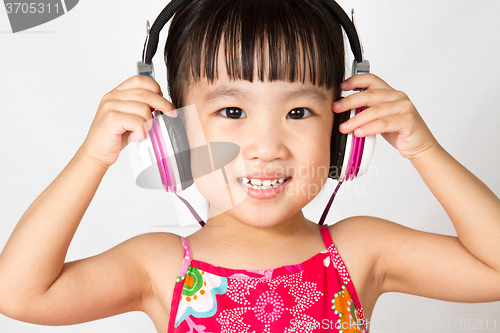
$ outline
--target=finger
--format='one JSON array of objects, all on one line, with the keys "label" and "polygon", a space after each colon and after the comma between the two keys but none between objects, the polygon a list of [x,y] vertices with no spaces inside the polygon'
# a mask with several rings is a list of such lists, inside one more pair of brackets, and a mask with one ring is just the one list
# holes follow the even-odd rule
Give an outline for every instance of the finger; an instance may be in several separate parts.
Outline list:
[{"label": "finger", "polygon": [[375,134],[389,133],[394,132],[400,132],[405,126],[408,122],[407,117],[408,114],[403,113],[403,114],[392,115],[392,116],[381,118],[357,128],[353,133],[358,137],[363,137]]},{"label": "finger", "polygon": [[151,107],[147,104],[131,100],[124,101],[122,100],[111,100],[106,103],[105,107],[108,112],[115,111],[137,115],[141,117],[146,121],[152,119]]},{"label": "finger", "polygon": [[153,78],[141,75],[135,75],[126,80],[116,87],[115,90],[120,90],[137,89],[137,88],[149,90],[162,96],[163,96],[160,85],[156,82]]},{"label": "finger", "polygon": [[144,119],[136,114],[126,113],[116,111],[112,111],[110,114],[114,121],[115,130],[117,133],[122,135],[121,142],[122,140],[121,151],[131,141],[135,142],[140,140],[146,137],[146,132],[147,132],[144,128]]},{"label": "finger", "polygon": [[175,107],[166,99],[156,93],[149,90],[141,89],[130,89],[126,90],[122,90],[114,91],[112,97],[119,100],[126,101],[135,101],[144,103],[150,106],[153,110],[156,109],[161,111],[166,114],[167,113],[175,110]]},{"label": "finger", "polygon": [[341,83],[341,90],[347,91],[357,89],[382,89],[389,90],[394,89],[383,80],[377,76],[371,73],[369,74],[361,74],[355,75],[349,78]]},{"label": "finger", "polygon": [[[145,137],[145,132],[147,132],[151,129],[153,116],[151,111],[151,107],[147,104],[140,102],[128,100],[124,101],[120,100],[113,100],[108,102],[107,103],[106,108],[111,111],[116,111],[125,113],[134,114],[140,116],[144,119],[144,124],[141,125],[141,128],[136,129],[137,132],[142,132],[143,136],[140,138]],[[164,114],[170,117],[175,118],[178,114],[177,110],[173,110],[165,113]]]},{"label": "finger", "polygon": [[129,141],[137,141],[146,137],[148,130],[144,128],[145,122],[144,124],[145,119],[140,116],[132,113],[126,113],[118,111],[111,111],[106,114],[105,122],[109,123],[115,135],[120,135],[122,143],[121,146],[121,150],[127,145]]},{"label": "finger", "polygon": [[125,138],[123,138],[134,142],[136,142],[143,139],[147,137],[147,133],[149,130],[144,127],[144,124],[142,125],[134,130],[135,131],[129,132],[124,134]]},{"label": "finger", "polygon": [[394,90],[382,90],[378,89],[376,90],[366,90],[352,94],[337,101],[332,104],[332,110],[336,113],[345,112],[345,111],[365,106],[370,107],[380,103],[389,102],[404,99],[408,97],[402,92]]},{"label": "finger", "polygon": [[387,117],[401,113],[404,109],[406,105],[401,101],[396,101],[394,102],[388,102],[377,104],[364,110],[353,117],[349,119],[340,125],[339,130],[345,134],[349,133],[366,124],[382,118]]},{"label": "finger", "polygon": [[107,127],[112,129],[114,134],[120,135],[128,131],[132,132],[133,131],[140,128],[143,123],[144,125],[145,119],[140,116],[136,114],[131,113],[127,113],[113,110],[107,113],[103,121]]}]

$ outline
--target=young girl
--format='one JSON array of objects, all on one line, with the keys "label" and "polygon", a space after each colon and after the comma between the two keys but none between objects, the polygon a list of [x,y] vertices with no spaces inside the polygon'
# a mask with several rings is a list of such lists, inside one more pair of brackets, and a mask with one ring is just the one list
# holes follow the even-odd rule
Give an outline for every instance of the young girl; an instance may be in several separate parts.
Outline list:
[{"label": "young girl", "polygon": [[[44,325],[69,325],[132,311],[143,311],[150,317],[159,332],[365,332],[378,296],[387,292],[400,292],[451,301],[480,302],[500,300],[500,223],[500,202],[496,196],[439,145],[407,96],[373,75],[359,75],[342,82],[344,75],[342,32],[338,23],[320,1],[286,0],[246,1],[188,0],[172,21],[166,48],[169,88],[172,104],[162,97],[160,86],[151,78],[134,75],[103,97],[86,139],[67,167],[25,212],[0,255],[0,312],[14,319]],[[210,191],[203,192],[213,215],[202,229],[186,238],[168,233],[150,233],[137,236],[99,255],[85,259],[64,263],[65,256],[74,234],[103,177],[127,143],[130,132],[151,118],[151,109],[157,109],[175,118],[175,108],[195,104],[207,142],[224,141],[239,145],[246,169],[227,168],[228,182],[248,194],[244,201],[232,209],[218,215],[217,200]],[[365,216],[350,217],[325,228],[305,218],[301,209],[316,196],[300,189],[321,187],[326,183],[333,120],[339,113],[362,106],[369,108],[342,125],[339,130],[361,136],[380,134],[411,162],[454,223],[458,237],[421,232],[381,219]],[[276,196],[259,197],[259,189],[248,191],[242,183],[242,177],[283,181]],[[341,90],[367,89],[340,100]],[[291,47],[293,33],[298,36],[297,48]]]}]

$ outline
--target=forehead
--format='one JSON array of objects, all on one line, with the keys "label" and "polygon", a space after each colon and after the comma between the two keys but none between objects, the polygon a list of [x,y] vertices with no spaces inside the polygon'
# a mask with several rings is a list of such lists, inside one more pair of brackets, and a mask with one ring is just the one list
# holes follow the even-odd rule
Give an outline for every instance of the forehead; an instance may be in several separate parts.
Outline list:
[{"label": "forehead", "polygon": [[[329,89],[324,86],[315,85],[308,70],[303,73],[302,80],[297,79],[293,81],[276,79],[270,81],[269,72],[269,54],[266,48],[259,58],[255,56],[253,70],[253,80],[236,79],[231,77],[228,72],[231,67],[236,65],[229,62],[223,49],[224,45],[221,43],[217,56],[217,60],[214,72],[214,79],[210,80],[206,75],[200,75],[197,80],[192,80],[189,85],[188,92],[194,89],[196,94],[204,93],[203,102],[208,103],[213,101],[222,96],[238,97],[242,97],[248,100],[255,99],[257,97],[257,92],[279,92],[279,99],[283,102],[292,98],[306,97],[319,102],[323,102],[333,98],[333,88]],[[201,73],[205,73],[205,69],[202,66]]]},{"label": "forehead", "polygon": [[313,101],[320,103],[328,101],[328,91],[319,87],[315,86],[311,83],[304,84],[299,82],[291,83],[282,81],[264,82],[257,82],[251,83],[247,81],[238,80],[238,81],[222,80],[214,84],[210,84],[206,81],[202,84],[198,85],[204,92],[202,98],[202,102],[206,104],[214,102],[223,97],[231,97],[235,98],[239,97],[249,101],[258,101],[259,97],[264,93],[272,94],[274,99],[278,102],[283,103],[292,99],[302,99],[306,98]]}]

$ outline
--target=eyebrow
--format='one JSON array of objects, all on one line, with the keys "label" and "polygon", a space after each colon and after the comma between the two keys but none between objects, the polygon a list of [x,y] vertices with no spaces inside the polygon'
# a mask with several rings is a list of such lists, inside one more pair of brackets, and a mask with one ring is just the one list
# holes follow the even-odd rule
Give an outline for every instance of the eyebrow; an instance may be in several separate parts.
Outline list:
[{"label": "eyebrow", "polygon": [[[229,84],[223,84],[207,94],[204,99],[204,104],[209,104],[220,98],[227,97],[231,97],[236,98],[238,97],[246,99],[256,99],[256,96],[249,90],[240,89]],[[281,96],[281,102],[283,103],[294,98],[309,98],[312,100],[319,102],[323,102],[328,100],[327,96],[320,90],[314,86],[307,86],[288,91]]]}]

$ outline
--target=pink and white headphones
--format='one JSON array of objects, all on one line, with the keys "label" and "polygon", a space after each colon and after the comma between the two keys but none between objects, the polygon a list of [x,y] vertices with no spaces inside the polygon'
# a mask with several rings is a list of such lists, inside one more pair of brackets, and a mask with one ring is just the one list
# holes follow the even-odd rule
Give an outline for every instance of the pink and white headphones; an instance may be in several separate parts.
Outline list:
[{"label": "pink and white headphones", "polygon": [[[153,149],[164,189],[168,192],[176,193],[190,186],[193,182],[190,163],[190,149],[183,124],[179,117],[173,118],[168,117],[155,110],[152,129],[150,130],[148,143]],[[327,205],[318,224],[323,224],[335,196],[341,184],[345,181],[354,179],[361,176],[367,172],[374,148],[375,140],[375,135],[359,138],[352,133],[344,134],[339,131],[339,125],[367,108],[358,108],[339,114],[335,114],[331,140],[331,144],[329,178],[338,180],[338,184]],[[152,59],[157,50],[160,31],[183,4],[187,0],[172,0],[159,15],[150,30],[148,22],[147,36],[143,51],[143,60],[137,63],[138,74],[154,78],[154,71]],[[369,61],[363,58],[363,50],[354,23],[354,15],[352,20],[334,0],[321,0],[333,13],[342,26],[347,35],[354,58],[352,69],[352,75],[371,72]],[[178,196],[185,203],[202,226],[204,222],[186,201]],[[142,152],[144,158],[152,158],[150,149]],[[210,143],[212,155],[217,149],[216,145],[222,143]],[[153,188],[139,183],[147,183],[147,181],[140,181],[140,175],[137,179],[137,184],[142,187]],[[239,148],[235,144],[234,153],[239,153]],[[226,155],[222,160],[229,162]],[[215,156],[211,156],[213,161],[217,160]]]}]

